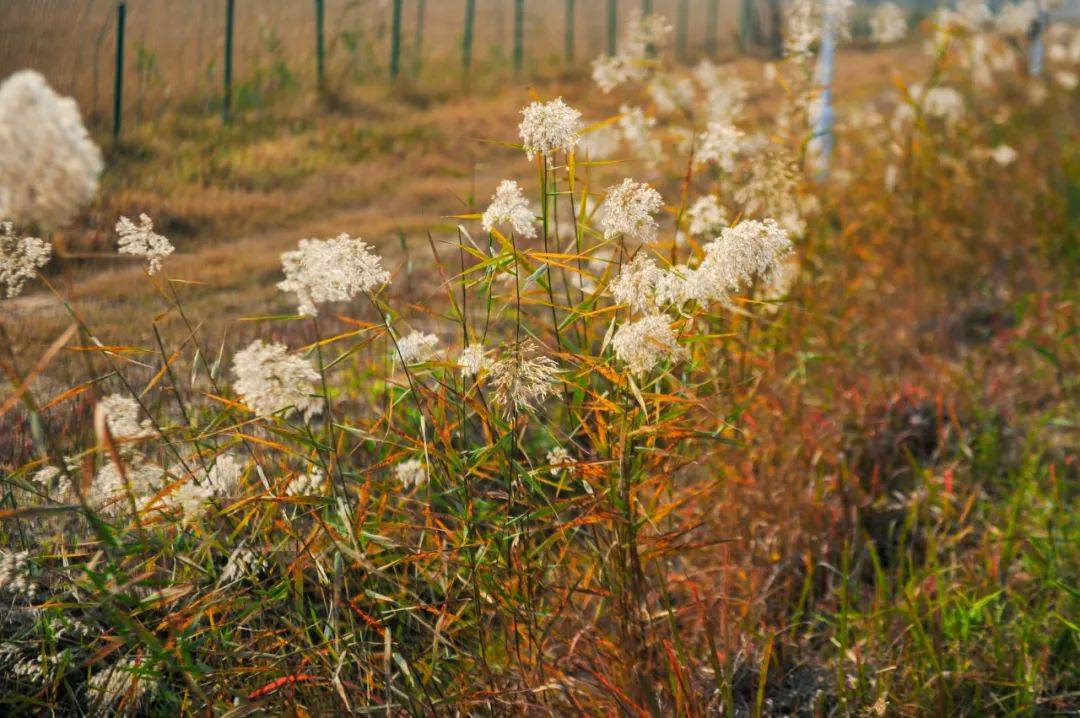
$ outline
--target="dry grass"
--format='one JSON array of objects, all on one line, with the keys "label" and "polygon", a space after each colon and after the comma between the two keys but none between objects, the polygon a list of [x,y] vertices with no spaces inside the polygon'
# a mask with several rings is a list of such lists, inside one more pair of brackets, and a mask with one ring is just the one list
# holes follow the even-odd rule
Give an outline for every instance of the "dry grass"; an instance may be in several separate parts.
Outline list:
[{"label": "dry grass", "polygon": [[[67,353],[38,392],[47,401],[75,380],[86,388],[42,412],[52,436],[80,455],[76,470],[91,486],[94,464],[117,447],[90,429],[89,396],[132,384],[170,440],[140,443],[175,466],[230,449],[251,458],[242,493],[190,525],[151,513],[103,518],[85,506],[7,511],[4,527],[32,521],[54,548],[35,559],[41,581],[60,596],[43,607],[42,627],[76,617],[98,629],[93,639],[43,638],[70,652],[60,677],[4,698],[16,712],[72,702],[94,666],[137,655],[156,686],[152,714],[384,712],[389,715],[1055,715],[1077,709],[1077,397],[1076,291],[1080,162],[1075,91],[1033,106],[1016,77],[979,91],[946,63],[969,108],[958,130],[917,124],[896,191],[882,192],[891,148],[869,129],[841,131],[833,181],[821,185],[799,180],[796,191],[819,202],[801,239],[799,280],[779,307],[751,290],[733,306],[675,318],[688,358],[632,379],[602,339],[625,309],[572,291],[578,241],[595,253],[604,243],[585,215],[572,219],[548,181],[568,182],[572,170],[530,167],[516,150],[480,140],[512,141],[525,88],[451,98],[423,107],[368,88],[331,114],[301,103],[223,131],[209,121],[179,117],[148,127],[117,158],[105,194],[78,228],[59,238],[70,253],[105,250],[112,216],[146,209],[172,225],[179,252],[167,261],[168,282],[113,260],[72,260],[50,278],[101,340],[143,349]],[[452,358],[403,370],[395,362],[396,335],[428,326],[446,335],[490,330],[492,341],[531,331],[566,369],[555,398],[535,413],[496,412],[490,392],[455,373]],[[327,421],[254,419],[227,387],[214,386],[201,360],[230,355],[253,335],[284,340],[324,368]],[[292,300],[276,292],[280,253],[301,238],[331,236],[348,230],[373,242],[394,275],[390,291],[334,307],[314,321],[294,321]],[[652,180],[668,199],[657,255],[680,252],[671,238],[683,191],[696,196],[728,185],[681,159],[653,168],[636,161],[574,168],[575,198],[627,175]],[[532,243],[480,232],[474,216],[500,178],[517,177],[536,194],[537,174],[563,222]],[[898,67],[909,81],[929,74],[931,62],[906,49],[842,55],[842,115],[891,91]],[[19,365],[28,366],[73,320],[40,291],[11,303]],[[36,443],[25,416],[9,433],[8,499],[23,498]],[[544,99],[560,94],[594,120],[614,115],[619,104],[574,78],[536,88]],[[773,122],[780,97],[755,92],[745,126],[766,128],[779,146],[786,138]],[[334,478],[325,496],[283,497],[282,487],[317,465]],[[267,564],[233,584],[220,577],[237,547],[255,547]],[[407,457],[421,457],[432,470],[426,486],[403,489],[391,471]],[[1000,141],[1017,147],[1019,160],[1002,169],[972,150]],[[572,466],[552,473],[545,452],[557,443],[572,449]],[[761,65],[741,60],[739,73],[760,78]],[[478,241],[475,247],[451,229],[460,222]]]},{"label": "dry grass", "polygon": [[[595,122],[618,113],[618,100],[598,98],[580,78],[540,87],[505,87],[499,91],[426,99],[419,105],[388,89],[359,88],[342,109],[327,113],[315,98],[305,97],[286,107],[223,130],[216,119],[180,115],[146,125],[114,155],[102,195],[82,221],[53,238],[61,253],[72,258],[54,280],[78,305],[89,323],[115,344],[146,343],[149,328],[133,326],[129,318],[155,309],[155,292],[143,283],[137,262],[113,254],[112,217],[148,212],[178,245],[172,272],[204,283],[190,297],[215,345],[226,332],[236,332],[235,317],[282,313],[287,305],[272,286],[280,269],[279,255],[302,237],[326,237],[346,230],[375,244],[392,267],[404,267],[403,246],[413,259],[408,270],[422,273],[409,287],[421,287],[429,261],[426,233],[443,237],[457,224],[448,217],[482,208],[500,178],[524,176],[516,152],[493,143],[513,140],[520,106],[534,95],[563,96]],[[837,91],[853,105],[884,91],[882,80],[899,65],[917,74],[927,61],[909,48],[881,53],[849,52],[841,56],[846,70]],[[67,327],[66,313],[44,293],[26,295],[15,304],[35,320],[17,327],[13,343],[29,357],[36,356]],[[761,78],[762,62],[744,59],[733,66],[743,78]],[[757,97],[754,112],[765,118],[780,98],[776,93]],[[641,162],[623,162],[628,174],[642,171]],[[412,292],[407,300],[430,299]]]}]

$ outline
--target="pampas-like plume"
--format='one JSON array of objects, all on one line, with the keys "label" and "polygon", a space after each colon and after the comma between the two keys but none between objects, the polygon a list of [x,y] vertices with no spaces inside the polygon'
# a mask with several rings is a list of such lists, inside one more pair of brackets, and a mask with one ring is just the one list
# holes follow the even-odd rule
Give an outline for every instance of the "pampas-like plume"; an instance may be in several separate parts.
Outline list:
[{"label": "pampas-like plume", "polygon": [[36,225],[48,230],[65,225],[95,196],[103,166],[101,152],[90,138],[74,99],[58,96],[38,72],[23,70],[12,75],[0,85],[0,219],[8,219],[20,225]]}]

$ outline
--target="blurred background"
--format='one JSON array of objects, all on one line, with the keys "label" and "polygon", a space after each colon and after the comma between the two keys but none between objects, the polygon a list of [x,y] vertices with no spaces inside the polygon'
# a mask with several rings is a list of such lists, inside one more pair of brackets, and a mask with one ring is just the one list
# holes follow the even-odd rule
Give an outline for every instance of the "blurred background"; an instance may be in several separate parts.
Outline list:
[{"label": "blurred background", "polygon": [[[745,53],[767,56],[778,51],[780,0],[257,0],[130,0],[120,3],[115,0],[9,0],[0,5],[0,78],[26,66],[41,71],[58,91],[74,97],[89,120],[99,125],[111,122],[117,67],[117,42],[121,13],[124,21],[123,93],[122,110],[124,123],[138,122],[177,109],[219,109],[224,94],[228,16],[232,5],[232,97],[235,110],[260,106],[285,91],[319,86],[319,20],[322,16],[322,81],[327,91],[344,90],[348,85],[390,79],[418,85],[458,87],[464,79],[504,82],[513,77],[542,78],[583,68],[620,35],[632,12],[663,14],[674,27],[677,52],[686,61]],[[857,9],[852,31],[855,44],[866,38],[872,2]],[[915,23],[937,3],[909,3]],[[515,42],[516,14],[520,13],[520,44]]]}]

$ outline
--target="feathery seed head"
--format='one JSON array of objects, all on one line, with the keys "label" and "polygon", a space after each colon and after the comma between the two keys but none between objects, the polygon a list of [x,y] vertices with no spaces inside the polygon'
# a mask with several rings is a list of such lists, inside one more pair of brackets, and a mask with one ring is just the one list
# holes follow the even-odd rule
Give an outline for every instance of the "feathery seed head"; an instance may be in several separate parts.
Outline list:
[{"label": "feathery seed head", "polygon": [[420,459],[409,459],[396,465],[394,471],[395,477],[402,485],[406,489],[416,488],[426,483],[428,476],[425,464]]},{"label": "feathery seed head", "polygon": [[479,374],[490,367],[491,361],[485,354],[483,346],[475,344],[465,347],[462,351],[458,361],[458,366],[463,376],[475,376]]},{"label": "feathery seed head", "polygon": [[208,486],[195,484],[194,481],[187,481],[176,489],[167,499],[170,507],[180,512],[186,520],[193,520],[202,516],[207,507],[207,503],[213,496],[213,492]]},{"label": "feathery seed head", "polygon": [[699,164],[715,163],[723,172],[732,172],[735,168],[735,158],[739,151],[740,141],[744,134],[733,125],[720,122],[710,122],[702,138],[694,160]]},{"label": "feathery seed head", "polygon": [[138,715],[145,701],[156,685],[156,679],[145,675],[145,666],[141,666],[132,658],[126,658],[111,666],[94,673],[89,680],[86,687],[95,710],[101,715],[128,716]]},{"label": "feathery seed head", "polygon": [[163,259],[172,254],[176,250],[167,238],[154,232],[152,220],[145,214],[140,214],[138,226],[127,217],[121,216],[115,227],[116,231],[119,236],[118,251],[123,254],[130,254],[134,256],[142,257],[148,260],[148,274],[152,275],[157,273],[161,267]]},{"label": "feathery seed head", "polygon": [[666,45],[674,29],[662,15],[654,13],[645,14],[635,9],[630,13],[621,43],[622,51],[632,57],[641,58],[646,57],[650,50],[655,51]]},{"label": "feathery seed head", "polygon": [[686,350],[678,345],[676,337],[666,316],[662,314],[650,314],[636,321],[625,323],[618,328],[613,337],[611,343],[615,355],[620,361],[624,362],[632,373],[639,375],[645,374],[665,359],[677,360],[685,356]]},{"label": "feathery seed head", "polygon": [[97,410],[104,413],[110,434],[117,442],[123,442],[152,437],[155,433],[151,423],[148,419],[140,421],[141,408],[134,398],[118,394],[114,394],[102,398],[98,403]]},{"label": "feathery seed head", "polygon": [[417,331],[413,331],[408,335],[398,340],[397,342],[401,360],[407,365],[422,363],[434,358],[440,339],[434,334]]},{"label": "feathery seed head", "polygon": [[19,238],[15,233],[12,222],[0,222],[0,293],[6,294],[7,298],[14,298],[20,294],[26,281],[37,276],[39,270],[49,261],[52,251],[51,244],[38,238],[30,237]]},{"label": "feathery seed head", "polygon": [[325,493],[327,484],[325,474],[321,468],[316,467],[309,473],[300,475],[294,478],[286,487],[285,496],[297,496],[301,497],[312,496],[320,496]]},{"label": "feathery seed head", "polygon": [[268,567],[267,561],[261,556],[248,548],[244,547],[238,549],[231,554],[221,573],[221,582],[230,583],[237,580],[254,578]]},{"label": "feathery seed head", "polygon": [[48,229],[65,225],[94,198],[103,166],[101,152],[90,138],[74,100],[58,96],[40,74],[32,70],[23,70],[8,77],[0,86],[0,218],[7,218],[21,225],[36,225]]},{"label": "feathery seed head", "polygon": [[645,114],[644,110],[639,107],[631,107],[624,104],[620,106],[620,116],[617,122],[619,128],[627,145],[634,151],[637,156],[653,165],[664,157],[662,142],[657,138],[652,136],[652,130],[656,124],[656,119]]},{"label": "feathery seed head", "polygon": [[940,118],[950,124],[954,123],[962,117],[965,107],[964,101],[961,95],[953,88],[939,86],[929,89],[922,98],[924,112],[929,116]]},{"label": "feathery seed head", "polygon": [[669,75],[661,75],[652,79],[648,85],[647,90],[658,111],[662,113],[672,113],[678,110],[692,108],[694,101],[694,95],[695,91],[693,81],[688,77],[677,77]]},{"label": "feathery seed head", "polygon": [[727,225],[727,217],[725,209],[719,202],[715,195],[705,195],[697,200],[686,212],[686,217],[688,225],[688,233],[692,236],[714,236]]},{"label": "feathery seed head", "polygon": [[1026,35],[1037,18],[1038,14],[1038,8],[1032,0],[1024,0],[1020,2],[1003,5],[995,21],[995,25],[998,32],[1004,35],[1022,37]]},{"label": "feathery seed head", "polygon": [[322,401],[315,395],[319,374],[308,360],[290,354],[284,344],[276,343],[266,343],[256,339],[246,348],[237,353],[233,360],[233,371],[236,378],[235,389],[245,403],[257,414],[266,416],[285,410],[287,415],[298,409],[308,420],[322,409]]},{"label": "feathery seed head", "polygon": [[277,287],[282,291],[295,293],[299,301],[298,311],[304,315],[313,316],[317,314],[317,304],[334,301],[348,301],[361,293],[368,292],[390,281],[390,273],[382,268],[380,259],[363,240],[342,233],[338,237],[325,240],[301,239],[297,249],[280,255],[286,279],[278,283]]},{"label": "feathery seed head", "polygon": [[988,5],[982,0],[960,0],[957,4],[957,15],[967,30],[976,30],[982,28],[992,21],[993,14]]},{"label": "feathery seed head", "polygon": [[32,596],[36,590],[36,586],[30,575],[30,555],[28,551],[11,552],[0,548],[0,594],[6,593]]},{"label": "feathery seed head", "polygon": [[121,217],[117,224],[117,232],[120,236],[120,241],[116,244],[120,254],[141,257],[148,260],[147,273],[156,275],[161,269],[161,263],[164,258],[174,253],[176,249],[170,241],[164,236],[153,231],[153,221],[145,215],[139,215],[138,225],[127,217]]},{"label": "feathery seed head", "polygon": [[547,452],[546,458],[547,462],[551,467],[550,472],[553,476],[557,476],[572,460],[569,452],[564,446],[556,446]]},{"label": "feathery seed head", "polygon": [[603,93],[607,94],[620,85],[628,82],[642,80],[646,75],[646,69],[644,63],[626,54],[620,53],[613,55],[601,55],[593,59],[591,77]]},{"label": "feathery seed head", "polygon": [[642,241],[650,241],[655,237],[658,227],[652,215],[662,207],[663,201],[661,195],[646,183],[640,183],[628,178],[619,185],[609,188],[603,206],[603,216],[601,222],[605,239],[610,239],[623,235]]},{"label": "feathery seed head", "polygon": [[499,225],[508,225],[519,236],[531,238],[536,236],[535,216],[517,183],[512,180],[503,180],[498,186],[490,204],[483,214],[482,225],[486,232],[491,232]]},{"label": "feathery seed head", "polygon": [[620,273],[609,285],[609,290],[616,303],[628,305],[634,312],[644,312],[654,310],[657,305],[657,286],[664,275],[664,270],[657,266],[654,259],[645,251],[641,251],[628,264],[624,265]]},{"label": "feathery seed head", "polygon": [[547,103],[533,102],[522,110],[523,119],[518,126],[524,149],[529,160],[538,155],[548,157],[557,151],[572,152],[579,141],[582,125],[580,112],[566,105],[560,97]]},{"label": "feathery seed head", "polygon": [[146,503],[153,498],[165,475],[164,470],[159,466],[149,463],[142,454],[136,452],[124,457],[123,471],[111,458],[100,468],[95,476],[86,499],[95,508],[112,511],[125,509],[129,504],[122,500],[130,488],[131,495],[140,510],[146,507]]},{"label": "feathery seed head", "polygon": [[989,155],[994,162],[1003,167],[1011,164],[1016,161],[1018,154],[1014,148],[1004,144],[1000,144],[993,149]]},{"label": "feathery seed head", "polygon": [[495,402],[503,408],[504,415],[508,417],[516,410],[521,411],[530,410],[554,392],[559,378],[559,368],[554,360],[540,353],[536,344],[529,339],[516,344],[507,351],[504,357],[492,365],[490,373]]},{"label": "feathery seed head", "polygon": [[870,20],[871,37],[876,44],[888,44],[899,41],[904,38],[908,30],[906,14],[900,6],[892,2],[885,2],[876,8]]},{"label": "feathery seed head", "polygon": [[781,261],[794,251],[787,232],[775,220],[767,219],[763,221],[745,220],[733,227],[724,229],[719,237],[705,246],[706,255],[698,269],[707,273],[724,292],[733,292],[750,285],[755,277],[767,282],[778,269]]},{"label": "feathery seed head", "polygon": [[232,453],[226,453],[216,457],[213,464],[207,473],[204,482],[215,496],[224,497],[234,496],[240,487],[240,480],[245,467],[245,462],[238,460]]}]

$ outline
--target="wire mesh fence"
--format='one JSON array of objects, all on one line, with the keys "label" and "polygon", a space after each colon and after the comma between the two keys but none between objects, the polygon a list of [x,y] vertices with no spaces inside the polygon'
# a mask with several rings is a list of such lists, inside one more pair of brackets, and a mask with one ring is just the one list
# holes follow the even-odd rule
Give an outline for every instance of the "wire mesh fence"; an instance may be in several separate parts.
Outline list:
[{"label": "wire mesh fence", "polygon": [[[117,86],[122,88],[121,114],[128,125],[180,108],[217,112],[228,99],[237,111],[265,102],[281,90],[303,88],[340,88],[349,84],[392,80],[434,84],[456,82],[471,74],[514,73],[526,77],[583,65],[608,48],[611,31],[618,36],[633,11],[651,10],[665,16],[676,29],[676,45],[685,59],[732,50],[736,42],[741,0],[294,0],[80,0],[16,0],[0,3],[0,78],[26,66],[42,72],[57,89],[75,98],[88,118],[102,124],[114,121]],[[117,66],[121,16],[124,22],[122,63]],[[226,77],[231,56],[231,90],[226,97]],[[231,48],[228,39],[230,6],[233,14]]]}]

